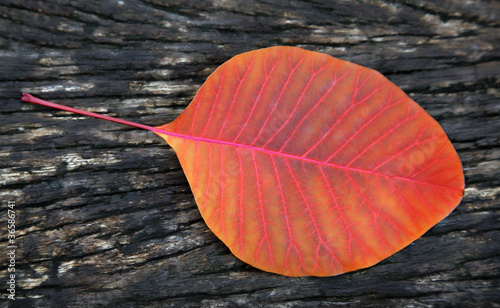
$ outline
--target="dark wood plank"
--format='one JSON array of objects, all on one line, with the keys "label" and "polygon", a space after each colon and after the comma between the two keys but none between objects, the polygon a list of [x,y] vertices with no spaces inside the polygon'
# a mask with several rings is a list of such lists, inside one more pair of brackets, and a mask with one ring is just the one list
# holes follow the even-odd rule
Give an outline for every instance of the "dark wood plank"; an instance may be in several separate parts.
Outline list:
[{"label": "dark wood plank", "polygon": [[[276,1],[163,1],[157,0],[71,1],[4,0],[0,2],[0,175],[2,208],[0,264],[7,265],[7,201],[16,204],[16,301],[7,300],[7,267],[1,267],[2,306],[37,307],[151,306],[308,307],[324,306],[417,307],[467,306],[472,307],[500,307],[500,232],[499,228],[500,160],[500,93],[500,3],[495,1],[444,0]],[[204,224],[174,152],[154,134],[20,102],[21,90],[60,103],[150,125],[161,125],[172,120],[183,111],[207,76],[219,65],[240,52],[276,45],[290,45],[318,51],[379,70],[404,90],[438,120],[448,134],[462,159],[467,183],[464,199],[455,211],[413,244],[371,268],[330,278],[289,278],[259,271],[237,260]]]}]

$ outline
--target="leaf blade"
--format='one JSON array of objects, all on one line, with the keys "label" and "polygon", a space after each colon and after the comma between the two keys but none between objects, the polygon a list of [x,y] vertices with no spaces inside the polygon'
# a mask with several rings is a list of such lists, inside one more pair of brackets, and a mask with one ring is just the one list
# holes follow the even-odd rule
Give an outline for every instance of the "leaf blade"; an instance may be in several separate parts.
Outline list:
[{"label": "leaf blade", "polygon": [[[242,54],[226,62],[211,75],[180,118],[159,128],[170,133],[161,134],[177,153],[203,217],[212,231],[225,243],[238,258],[260,269],[291,276],[329,276],[373,265],[406,246],[451,212],[461,199],[464,184],[460,161],[442,128],[419,106],[378,72],[321,54],[288,47],[275,47]],[[421,200],[434,200],[430,206]],[[432,210],[431,214],[421,208]],[[191,151],[197,155],[187,155]]]}]

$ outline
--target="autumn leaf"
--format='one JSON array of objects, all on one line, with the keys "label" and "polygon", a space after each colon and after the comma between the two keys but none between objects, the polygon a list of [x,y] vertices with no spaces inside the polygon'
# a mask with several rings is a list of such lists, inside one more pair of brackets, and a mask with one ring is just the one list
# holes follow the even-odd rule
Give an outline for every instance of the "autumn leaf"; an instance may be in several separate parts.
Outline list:
[{"label": "autumn leaf", "polygon": [[292,47],[273,47],[240,54],[220,66],[201,87],[192,102],[176,120],[160,127],[151,127],[46,102],[25,94],[23,100],[151,130],[163,137],[176,152],[204,220],[212,231],[227,245],[236,257],[258,269],[289,276],[331,276],[374,265],[410,244],[450,213],[460,202],[464,187],[464,178],[459,157],[440,125],[400,89],[376,71],[323,54]]}]

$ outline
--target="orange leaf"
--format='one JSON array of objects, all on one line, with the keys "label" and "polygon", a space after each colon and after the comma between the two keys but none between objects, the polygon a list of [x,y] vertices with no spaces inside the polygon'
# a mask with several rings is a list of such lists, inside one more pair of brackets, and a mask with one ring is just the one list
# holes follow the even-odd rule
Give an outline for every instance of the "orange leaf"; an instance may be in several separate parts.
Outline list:
[{"label": "orange leaf", "polygon": [[[202,216],[211,230],[228,246],[235,256],[259,269],[289,276],[331,276],[371,266],[404,248],[449,214],[460,202],[464,187],[462,168],[458,156],[440,125],[401,90],[378,72],[323,54],[290,47],[274,47],[241,54],[224,63],[208,78],[184,112],[174,122],[155,128],[114,119],[114,121],[155,131],[174,148],[191,187]],[[38,100],[27,96],[26,101]]]}]

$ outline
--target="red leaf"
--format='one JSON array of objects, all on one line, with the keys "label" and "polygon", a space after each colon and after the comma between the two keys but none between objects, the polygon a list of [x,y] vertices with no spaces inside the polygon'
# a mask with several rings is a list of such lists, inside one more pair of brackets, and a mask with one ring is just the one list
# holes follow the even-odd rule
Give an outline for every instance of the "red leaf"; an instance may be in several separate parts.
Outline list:
[{"label": "red leaf", "polygon": [[[318,53],[290,47],[275,47],[241,54],[224,63],[209,77],[185,111],[172,123],[156,128],[65,107],[64,109],[155,131],[167,141],[176,151],[203,217],[210,228],[239,259],[263,270],[289,276],[331,276],[370,266],[395,253],[419,237],[453,210],[461,200],[464,187],[464,180],[460,161],[452,145],[439,124],[397,87],[376,71]],[[24,100],[46,105],[50,104],[25,94]]]},{"label": "red leaf", "polygon": [[289,47],[276,47],[241,54],[226,62],[211,75],[200,89],[193,101],[175,121],[159,128],[172,133],[162,136],[176,151],[203,217],[210,228],[241,260],[263,270],[291,276],[330,276],[370,266],[395,253],[419,237],[453,210],[461,200],[464,182],[460,160],[443,130],[422,108],[378,72],[322,54]]}]

